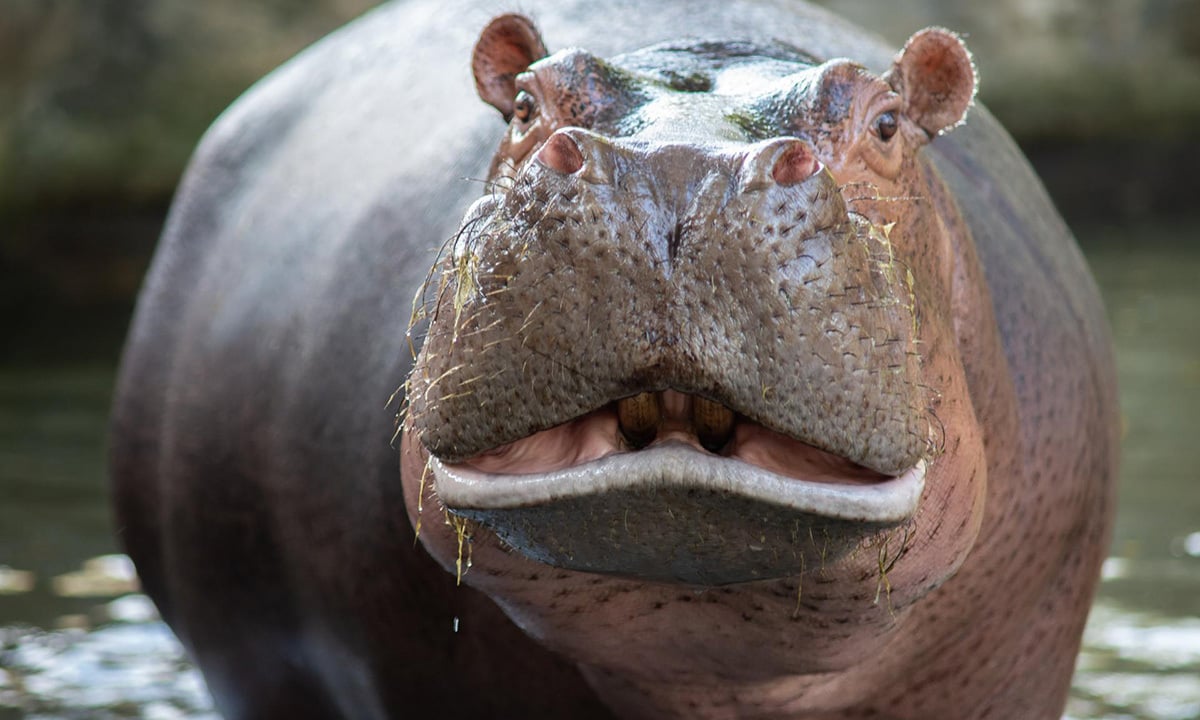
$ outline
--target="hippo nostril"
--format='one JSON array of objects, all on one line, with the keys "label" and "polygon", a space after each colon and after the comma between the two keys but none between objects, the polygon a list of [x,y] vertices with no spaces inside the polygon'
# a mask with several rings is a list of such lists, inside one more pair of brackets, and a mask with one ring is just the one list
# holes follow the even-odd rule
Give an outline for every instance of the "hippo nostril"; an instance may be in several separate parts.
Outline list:
[{"label": "hippo nostril", "polygon": [[821,165],[812,147],[804,141],[794,137],[779,137],[754,145],[747,149],[740,171],[739,190],[743,192],[760,192],[773,187],[798,185],[819,172]]},{"label": "hippo nostril", "polygon": [[546,167],[565,174],[573,174],[582,168],[584,161],[583,155],[576,141],[567,134],[560,132],[555,132],[543,145],[537,152],[533,158]]},{"label": "hippo nostril", "polygon": [[772,176],[777,183],[785,186],[799,183],[809,178],[818,171],[820,164],[810,147],[805,143],[797,140],[791,142],[788,146],[779,156],[772,169]]}]

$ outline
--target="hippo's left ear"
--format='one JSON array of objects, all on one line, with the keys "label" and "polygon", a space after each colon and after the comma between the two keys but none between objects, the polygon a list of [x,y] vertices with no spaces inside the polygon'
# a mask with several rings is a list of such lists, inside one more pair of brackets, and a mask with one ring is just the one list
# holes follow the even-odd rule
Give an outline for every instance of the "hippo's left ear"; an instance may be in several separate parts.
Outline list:
[{"label": "hippo's left ear", "polygon": [[481,98],[502,112],[506,121],[510,119],[514,111],[515,77],[526,70],[530,65],[548,54],[537,28],[531,20],[519,14],[506,14],[493,19],[482,32],[473,52],[472,65],[477,91]]},{"label": "hippo's left ear", "polygon": [[970,53],[956,34],[943,28],[928,28],[915,33],[894,60],[893,66],[883,77],[904,100],[903,112],[932,137],[949,130],[963,122],[975,96],[977,81],[974,65]]}]

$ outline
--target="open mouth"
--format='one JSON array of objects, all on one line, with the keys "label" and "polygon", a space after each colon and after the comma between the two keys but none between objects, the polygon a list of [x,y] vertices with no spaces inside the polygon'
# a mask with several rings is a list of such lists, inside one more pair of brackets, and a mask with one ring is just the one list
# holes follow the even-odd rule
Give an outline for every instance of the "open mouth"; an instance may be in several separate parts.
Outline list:
[{"label": "open mouth", "polygon": [[864,538],[904,522],[914,514],[924,485],[925,461],[897,476],[888,476],[770,430],[710,400],[670,390],[628,397],[574,420],[452,465],[430,458],[439,496],[451,511],[482,523],[527,557],[559,567],[670,582],[716,585],[794,575],[852,552]]}]

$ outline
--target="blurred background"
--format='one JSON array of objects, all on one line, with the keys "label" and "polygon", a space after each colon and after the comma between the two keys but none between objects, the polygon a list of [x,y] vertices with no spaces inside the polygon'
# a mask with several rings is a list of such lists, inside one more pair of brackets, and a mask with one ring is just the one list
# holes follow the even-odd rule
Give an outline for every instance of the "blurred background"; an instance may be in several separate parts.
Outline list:
[{"label": "blurred background", "polygon": [[[314,40],[376,4],[365,0],[0,0],[0,718],[211,717],[203,685],[134,587],[131,569],[113,541],[104,488],[104,425],[124,329],[176,183],[201,132],[253,81]],[[1194,199],[1200,142],[1200,0],[1000,0],[966,3],[947,0],[826,0],[820,3],[882,34],[898,47],[917,28],[940,24],[966,34],[981,75],[981,97],[1023,146],[1082,245],[1105,295],[1117,345],[1124,427],[1121,510],[1098,602],[1090,622],[1069,712],[1073,718],[1200,719],[1200,481],[1196,435],[1200,426],[1200,208]]]}]

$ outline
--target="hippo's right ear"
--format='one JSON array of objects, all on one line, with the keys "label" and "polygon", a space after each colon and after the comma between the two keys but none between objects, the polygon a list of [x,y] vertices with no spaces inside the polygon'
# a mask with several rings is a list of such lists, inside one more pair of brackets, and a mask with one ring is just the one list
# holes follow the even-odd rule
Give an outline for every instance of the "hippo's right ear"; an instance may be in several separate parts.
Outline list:
[{"label": "hippo's right ear", "polygon": [[530,19],[517,14],[505,14],[493,19],[483,30],[473,52],[472,65],[477,91],[481,98],[499,110],[507,122],[513,114],[515,93],[515,77],[548,53],[536,27]]},{"label": "hippo's right ear", "polygon": [[942,28],[926,28],[911,37],[884,78],[903,99],[903,111],[932,138],[953,128],[964,121],[968,110],[973,103],[977,87],[977,77],[972,57],[957,34]]}]

